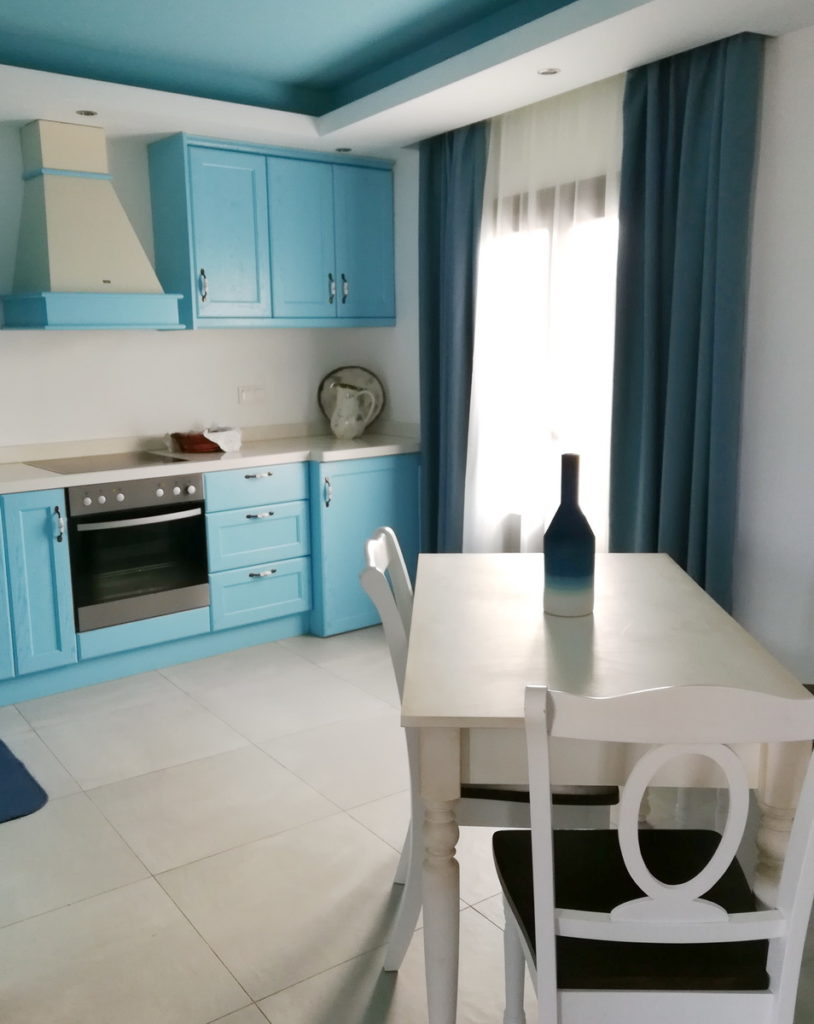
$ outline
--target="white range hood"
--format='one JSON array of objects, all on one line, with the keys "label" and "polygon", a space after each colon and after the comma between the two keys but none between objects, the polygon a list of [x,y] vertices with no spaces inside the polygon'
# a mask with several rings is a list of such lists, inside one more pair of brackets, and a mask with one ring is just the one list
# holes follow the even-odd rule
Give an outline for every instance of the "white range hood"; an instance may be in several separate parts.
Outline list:
[{"label": "white range hood", "polygon": [[25,328],[178,328],[178,295],[165,295],[149,260],[115,192],[108,168],[105,134],[101,128],[39,120],[21,129],[24,191],[13,293],[3,299],[5,326]]}]

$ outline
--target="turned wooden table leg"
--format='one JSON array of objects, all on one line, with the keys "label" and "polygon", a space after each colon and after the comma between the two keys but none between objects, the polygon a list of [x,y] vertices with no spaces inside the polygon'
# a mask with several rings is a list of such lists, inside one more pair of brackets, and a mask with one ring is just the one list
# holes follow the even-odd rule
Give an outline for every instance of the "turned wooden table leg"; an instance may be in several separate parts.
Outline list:
[{"label": "turned wooden table leg", "polygon": [[455,852],[459,832],[455,816],[455,803],[460,794],[460,735],[457,729],[422,729],[421,738],[421,789],[425,810],[424,836],[425,854],[423,869],[423,924],[429,1024],[456,1024],[459,941],[459,868]]},{"label": "turned wooden table leg", "polygon": [[810,743],[794,743],[779,747],[768,744],[763,753],[764,759],[761,785],[758,790],[758,804],[761,814],[756,838],[757,858],[754,886],[756,894],[766,902],[773,902],[778,885],[799,795],[811,750]]}]

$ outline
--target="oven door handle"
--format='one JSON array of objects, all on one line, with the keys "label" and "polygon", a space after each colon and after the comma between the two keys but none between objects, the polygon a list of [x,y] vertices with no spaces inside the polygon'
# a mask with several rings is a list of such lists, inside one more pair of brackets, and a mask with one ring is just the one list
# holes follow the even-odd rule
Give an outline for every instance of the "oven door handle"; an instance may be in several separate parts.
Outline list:
[{"label": "oven door handle", "polygon": [[185,510],[153,516],[140,517],[99,523],[80,523],[76,525],[77,532],[90,532],[110,530],[134,526],[138,526],[169,522],[198,516],[202,515],[202,510],[198,508]]}]

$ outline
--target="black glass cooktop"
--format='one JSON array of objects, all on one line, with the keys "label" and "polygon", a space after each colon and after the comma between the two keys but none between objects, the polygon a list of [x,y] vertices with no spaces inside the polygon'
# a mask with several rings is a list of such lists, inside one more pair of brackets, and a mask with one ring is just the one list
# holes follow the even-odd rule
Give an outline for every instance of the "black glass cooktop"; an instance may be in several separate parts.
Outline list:
[{"label": "black glass cooktop", "polygon": [[166,465],[186,460],[169,454],[165,455],[146,452],[130,452],[128,453],[113,453],[51,460],[33,461],[26,464],[37,468],[60,474],[67,474],[108,471]]}]

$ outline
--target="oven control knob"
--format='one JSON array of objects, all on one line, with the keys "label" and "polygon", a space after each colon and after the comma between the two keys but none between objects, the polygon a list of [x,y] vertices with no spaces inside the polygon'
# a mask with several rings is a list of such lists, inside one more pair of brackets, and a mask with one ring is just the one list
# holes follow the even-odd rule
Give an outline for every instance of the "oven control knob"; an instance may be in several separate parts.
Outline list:
[{"label": "oven control knob", "polygon": [[98,504],[102,505],[106,503],[106,497],[104,494],[100,494],[97,499]]},{"label": "oven control knob", "polygon": [[172,490],[173,495],[177,496],[181,494],[182,490],[180,486],[176,485],[175,485]]},{"label": "oven control knob", "polygon": [[82,504],[87,507],[93,505],[93,499],[89,496],[86,495],[82,500]]},{"label": "oven control knob", "polygon": [[194,495],[197,491],[196,485],[191,484],[185,487],[185,493],[188,495]]},{"label": "oven control knob", "polygon": [[160,498],[164,496],[165,492],[163,488],[159,486],[155,491],[156,497]]},{"label": "oven control knob", "polygon": [[117,502],[121,502],[125,501],[125,494],[120,491],[116,493],[116,500]]}]

